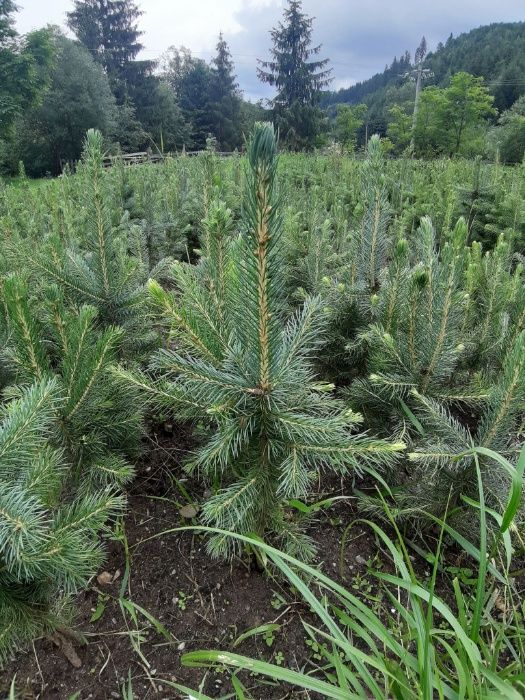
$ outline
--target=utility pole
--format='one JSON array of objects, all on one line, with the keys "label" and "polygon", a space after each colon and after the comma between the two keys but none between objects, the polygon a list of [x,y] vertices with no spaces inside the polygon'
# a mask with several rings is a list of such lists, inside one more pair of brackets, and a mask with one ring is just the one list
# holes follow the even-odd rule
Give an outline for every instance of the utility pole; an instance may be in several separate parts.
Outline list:
[{"label": "utility pole", "polygon": [[414,107],[413,113],[412,132],[410,147],[410,151],[413,157],[415,149],[415,130],[417,122],[417,117],[422,83],[423,79],[432,77],[432,72],[428,69],[423,69],[423,64],[427,51],[427,43],[425,37],[423,36],[415,54],[415,65],[414,70],[410,71],[406,76],[415,81],[416,85]]}]

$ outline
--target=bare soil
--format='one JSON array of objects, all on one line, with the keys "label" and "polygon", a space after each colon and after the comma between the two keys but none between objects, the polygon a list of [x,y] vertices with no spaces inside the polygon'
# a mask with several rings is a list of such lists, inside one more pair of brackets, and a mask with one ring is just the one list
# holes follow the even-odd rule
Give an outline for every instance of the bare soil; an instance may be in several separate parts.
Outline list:
[{"label": "bare soil", "polygon": [[[209,557],[203,537],[191,532],[155,535],[193,522],[180,515],[180,509],[188,502],[182,493],[185,489],[196,504],[205,496],[186,480],[181,464],[192,440],[183,430],[175,436],[162,431],[152,432],[129,497],[129,511],[123,526],[128,550],[129,578],[124,597],[159,621],[171,636],[167,640],[137,607],[122,611],[118,598],[126,572],[125,537],[108,537],[106,562],[103,570],[77,598],[73,629],[85,640],[74,644],[73,659],[48,638],[41,638],[16,658],[0,676],[0,693],[6,693],[14,673],[19,698],[50,700],[123,698],[122,688],[131,679],[135,699],[189,697],[167,686],[165,679],[201,690],[211,697],[222,697],[231,692],[229,673],[181,666],[181,656],[187,651],[201,649],[232,650],[233,642],[245,631],[271,622],[280,625],[272,640],[261,635],[252,636],[233,649],[238,653],[280,663],[294,669],[313,669],[316,660],[302,623],[311,613],[288,586],[247,560],[217,561]],[[344,575],[339,575],[341,542],[345,526],[356,517],[352,499],[339,502],[319,516],[311,534],[317,542],[321,569],[358,590],[366,584],[366,563],[377,551],[370,533],[357,527],[352,532],[343,555]],[[246,674],[239,676],[255,700],[271,700],[314,697]],[[343,485],[335,481],[329,493],[312,494],[312,499],[342,494]]]}]

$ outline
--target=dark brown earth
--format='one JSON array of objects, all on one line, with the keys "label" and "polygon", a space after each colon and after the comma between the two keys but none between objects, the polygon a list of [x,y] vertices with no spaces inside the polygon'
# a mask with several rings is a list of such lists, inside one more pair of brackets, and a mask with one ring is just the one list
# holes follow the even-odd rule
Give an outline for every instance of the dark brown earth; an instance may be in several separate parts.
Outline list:
[{"label": "dark brown earth", "polygon": [[[129,582],[124,596],[161,623],[170,635],[167,640],[146,617],[137,610],[135,620],[119,606],[118,598],[126,570],[124,538],[110,538],[107,543],[108,556],[103,571],[77,599],[73,629],[85,638],[85,645],[74,643],[81,665],[78,669],[50,639],[41,639],[18,656],[0,677],[0,691],[6,692],[15,672],[18,698],[99,700],[125,697],[122,688],[131,679],[135,699],[189,697],[165,685],[167,679],[200,690],[212,697],[225,697],[231,690],[229,673],[180,666],[183,652],[199,649],[232,649],[232,643],[241,633],[267,623],[280,624],[271,643],[261,635],[253,636],[235,648],[235,652],[283,664],[293,669],[313,669],[316,662],[301,621],[309,618],[309,610],[286,585],[245,560],[227,563],[211,559],[205,550],[205,541],[195,533],[174,533],[151,539],[151,535],[192,523],[178,512],[187,502],[181,491],[186,490],[197,504],[201,496],[192,483],[184,480],[181,462],[191,442],[185,434],[174,436],[163,432],[151,436],[129,499],[129,511],[123,527],[129,551]],[[311,534],[318,544],[320,562],[324,571],[366,594],[368,588],[366,560],[374,556],[375,547],[371,533],[355,527],[345,548],[343,579],[339,572],[340,547],[345,526],[356,517],[352,499],[340,501],[320,515]],[[261,677],[239,676],[255,700],[278,700],[315,697],[277,684],[262,684]],[[343,485],[335,482],[331,491],[312,495],[312,500],[341,495]]]}]

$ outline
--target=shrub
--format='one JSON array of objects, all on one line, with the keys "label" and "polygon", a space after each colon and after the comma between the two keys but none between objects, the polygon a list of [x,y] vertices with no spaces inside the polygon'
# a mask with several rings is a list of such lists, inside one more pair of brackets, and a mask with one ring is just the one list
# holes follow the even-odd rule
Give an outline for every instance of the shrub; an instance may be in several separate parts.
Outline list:
[{"label": "shrub", "polygon": [[[304,498],[320,470],[329,469],[344,473],[349,469],[363,470],[369,465],[391,463],[404,445],[377,440],[352,432],[361,419],[333,396],[332,387],[316,379],[312,362],[327,327],[319,298],[308,298],[301,309],[286,319],[283,293],[281,215],[276,187],[277,152],[273,128],[261,124],[256,127],[248,149],[248,167],[241,235],[233,236],[230,212],[219,204],[211,211],[204,227],[203,260],[196,268],[183,263],[174,266],[175,297],[165,292],[155,283],[150,283],[150,292],[169,320],[173,347],[157,352],[150,366],[159,379],[148,389],[158,404],[175,410],[180,417],[205,418],[212,428],[211,436],[195,454],[189,469],[200,471],[219,486],[203,508],[203,520],[222,529],[273,535],[287,550],[306,558],[312,554],[312,544],[285,511],[289,499]],[[231,548],[231,541],[217,536],[210,541],[211,551],[222,554]],[[147,382],[120,373],[139,386]]]},{"label": "shrub", "polygon": [[19,390],[17,397],[9,401],[2,407],[0,415],[0,664],[18,646],[41,632],[64,624],[64,611],[67,598],[83,587],[101,564],[103,553],[99,540],[99,535],[109,517],[123,511],[124,500],[109,489],[92,491],[83,495],[72,496],[68,487],[71,467],[60,444],[58,416],[63,399],[56,379],[43,379]]},{"label": "shrub", "polygon": [[26,284],[16,276],[6,278],[0,288],[0,298],[4,307],[8,341],[2,357],[10,376],[11,392],[37,381],[53,380],[62,397],[57,409],[60,420],[60,438],[73,472],[74,481],[88,493],[95,487],[124,484],[133,476],[133,469],[128,460],[137,455],[141,432],[141,415],[140,403],[132,387],[121,387],[108,371],[109,366],[116,361],[123,334],[117,327],[101,328],[97,321],[97,309],[83,305],[77,312],[67,309],[59,288],[53,286],[47,290],[46,300],[39,306],[35,299],[30,298]]}]

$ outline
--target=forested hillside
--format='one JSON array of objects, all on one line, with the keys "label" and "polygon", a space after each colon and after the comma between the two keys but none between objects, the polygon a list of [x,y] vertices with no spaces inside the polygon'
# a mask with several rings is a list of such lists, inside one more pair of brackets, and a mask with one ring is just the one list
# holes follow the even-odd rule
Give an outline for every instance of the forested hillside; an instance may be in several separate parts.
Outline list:
[{"label": "forested hillside", "polygon": [[[456,72],[464,71],[479,77],[483,77],[495,98],[494,106],[500,111],[508,109],[525,91],[525,22],[511,23],[497,23],[476,28],[455,38],[451,35],[444,44],[440,43],[435,50],[427,55],[423,65],[431,72],[424,85],[445,86]],[[344,103],[355,104],[364,102],[369,106],[369,118],[379,128],[386,123],[386,113],[392,105],[403,101],[406,91],[414,91],[408,75],[411,68],[411,52],[407,50],[400,58],[395,57],[391,65],[369,79],[350,87],[326,94],[324,100],[325,106]]]},{"label": "forested hillside", "polygon": [[453,74],[460,71],[465,71],[479,77],[483,77],[494,95],[496,108],[501,111],[509,108],[525,91],[525,22],[507,24],[499,23],[477,28],[456,38],[450,38],[444,46],[440,45],[435,52],[428,55],[425,64],[435,75],[435,82],[441,86],[445,85]]}]

